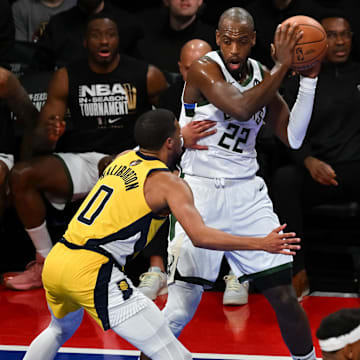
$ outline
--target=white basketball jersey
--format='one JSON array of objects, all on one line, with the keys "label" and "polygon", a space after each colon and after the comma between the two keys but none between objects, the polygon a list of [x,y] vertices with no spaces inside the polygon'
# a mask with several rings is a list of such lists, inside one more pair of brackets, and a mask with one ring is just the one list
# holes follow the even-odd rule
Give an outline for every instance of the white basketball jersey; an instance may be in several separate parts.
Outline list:
[{"label": "white basketball jersey", "polygon": [[[197,144],[208,146],[208,150],[199,150],[187,149],[182,157],[181,163],[182,171],[186,174],[212,178],[247,178],[255,175],[259,167],[257,162],[255,146],[257,134],[263,123],[263,120],[266,114],[266,108],[264,107],[259,110],[248,121],[239,121],[226,114],[208,102],[189,104],[183,102],[180,118],[180,125],[183,126],[191,121],[210,120],[217,121],[216,125],[217,133],[213,135],[200,140]],[[261,66],[257,61],[249,58],[248,63],[251,75],[244,85],[239,84],[230,74],[217,51],[213,51],[205,55],[216,62],[221,69],[226,81],[232,84],[242,92],[250,89],[262,81],[263,77]]]}]

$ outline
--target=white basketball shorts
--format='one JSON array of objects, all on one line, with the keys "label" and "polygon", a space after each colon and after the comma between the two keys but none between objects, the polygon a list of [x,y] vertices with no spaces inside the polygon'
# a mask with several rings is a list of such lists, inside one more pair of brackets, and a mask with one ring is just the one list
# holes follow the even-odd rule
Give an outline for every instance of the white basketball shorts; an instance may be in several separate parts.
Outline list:
[{"label": "white basketball shorts", "polygon": [[68,173],[73,186],[73,194],[72,199],[68,199],[56,198],[49,194],[45,194],[54,207],[60,210],[64,209],[65,205],[69,200],[74,201],[85,197],[90,191],[96,183],[99,177],[98,170],[98,162],[108,154],[93,152],[88,152],[84,153],[54,153],[54,155],[59,157],[63,162]]},{"label": "white basketball shorts", "polygon": [[[280,225],[278,217],[274,212],[272,203],[269,197],[266,185],[263,179],[257,176],[249,179],[215,179],[185,175],[184,179],[188,182],[193,192],[195,205],[208,226],[239,236],[264,237]],[[175,236],[169,245],[169,252],[170,276],[176,266],[181,276],[202,278],[212,282],[216,280],[220,269],[222,258],[225,254],[231,268],[240,281],[256,278],[287,267],[291,267],[292,256],[270,253],[263,251],[246,250],[238,251],[225,251],[211,250],[195,247],[178,222],[175,226]]]}]

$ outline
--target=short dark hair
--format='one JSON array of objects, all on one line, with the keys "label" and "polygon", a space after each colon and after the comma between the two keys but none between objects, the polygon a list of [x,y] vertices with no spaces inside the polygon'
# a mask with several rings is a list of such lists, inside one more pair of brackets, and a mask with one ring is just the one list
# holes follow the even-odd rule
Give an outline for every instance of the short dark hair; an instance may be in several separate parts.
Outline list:
[{"label": "short dark hair", "polygon": [[134,135],[136,143],[142,148],[150,150],[159,150],[163,145],[167,138],[172,136],[176,130],[175,122],[176,118],[174,114],[170,111],[166,109],[162,109],[161,108],[148,111],[143,114],[137,119],[134,130]]},{"label": "short dark hair", "polygon": [[318,329],[317,330],[316,335],[319,340],[325,340],[334,337],[338,337],[342,335],[346,334],[350,332],[360,325],[360,308],[345,308],[332,313],[324,318],[323,318]]},{"label": "short dark hair", "polygon": [[110,11],[104,10],[97,13],[93,14],[88,17],[87,19],[85,28],[86,30],[85,34],[87,34],[90,23],[95,20],[100,19],[108,19],[112,21],[116,26],[117,30],[118,28],[117,20],[116,18]]}]

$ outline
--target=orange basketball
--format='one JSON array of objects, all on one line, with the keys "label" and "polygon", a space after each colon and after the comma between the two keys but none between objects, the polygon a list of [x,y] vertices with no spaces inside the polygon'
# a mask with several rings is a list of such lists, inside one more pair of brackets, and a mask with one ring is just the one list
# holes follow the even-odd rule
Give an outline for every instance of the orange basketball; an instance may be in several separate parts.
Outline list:
[{"label": "orange basketball", "polygon": [[326,52],[327,46],[327,38],[325,30],[320,23],[311,17],[299,15],[288,18],[281,24],[292,23],[296,22],[301,30],[303,31],[303,35],[296,45],[294,52],[293,62],[291,67],[295,70],[298,71],[309,69],[319,62],[321,62]]}]

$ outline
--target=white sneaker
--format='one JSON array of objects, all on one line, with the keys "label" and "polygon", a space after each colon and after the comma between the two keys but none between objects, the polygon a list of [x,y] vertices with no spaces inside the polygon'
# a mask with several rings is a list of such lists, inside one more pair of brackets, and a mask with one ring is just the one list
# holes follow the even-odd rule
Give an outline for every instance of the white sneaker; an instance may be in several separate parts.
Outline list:
[{"label": "white sneaker", "polygon": [[226,286],[223,296],[223,305],[243,305],[248,303],[248,296],[249,282],[240,283],[235,275],[234,276],[231,272],[223,278],[225,280]]},{"label": "white sneaker", "polygon": [[167,276],[165,273],[161,272],[159,268],[150,267],[148,272],[141,274],[140,278],[140,283],[138,288],[141,292],[152,300],[156,299],[158,295],[162,295],[167,293]]}]

